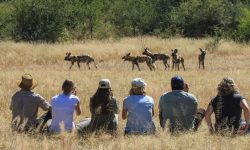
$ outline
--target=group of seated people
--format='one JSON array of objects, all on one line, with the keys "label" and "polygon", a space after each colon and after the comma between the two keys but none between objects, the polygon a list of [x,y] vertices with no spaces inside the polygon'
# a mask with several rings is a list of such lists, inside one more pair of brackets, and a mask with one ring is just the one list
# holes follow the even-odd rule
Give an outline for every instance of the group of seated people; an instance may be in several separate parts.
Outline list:
[{"label": "group of seated people", "polygon": [[[49,103],[40,95],[32,91],[37,85],[37,83],[30,74],[24,74],[18,84],[20,88],[12,97],[10,108],[12,112],[12,130],[19,132],[30,132],[37,131],[41,132],[45,129],[51,133],[59,133],[63,131],[70,132],[76,130],[79,135],[84,135],[98,131],[104,131],[112,134],[116,134],[118,130],[118,116],[119,110],[116,98],[113,95],[110,81],[107,79],[101,79],[97,90],[94,95],[90,98],[89,107],[91,114],[91,118],[86,118],[75,125],[73,118],[75,113],[80,116],[82,111],[80,103],[74,83],[70,80],[64,80],[62,87],[62,93],[54,96]],[[230,78],[223,78],[217,88],[218,93],[211,101],[208,105],[207,110],[197,108],[198,104],[197,98],[189,92],[188,84],[184,82],[183,78],[179,76],[175,76],[171,78],[171,91],[163,94],[159,100],[159,117],[160,125],[164,131],[166,127],[172,134],[193,131],[197,131],[204,117],[211,133],[219,133],[244,134],[248,132],[249,126],[249,107],[245,98],[240,95],[238,88],[234,81]],[[142,78],[134,78],[131,83],[131,88],[127,97],[123,100],[122,115],[122,119],[127,120],[126,126],[124,130],[124,135],[153,134],[157,131],[153,120],[154,112],[154,99],[146,94],[145,88],[147,85]],[[38,119],[38,107],[47,112]],[[212,123],[210,115],[215,114],[215,124]],[[243,111],[245,121],[241,119],[242,109]]]}]

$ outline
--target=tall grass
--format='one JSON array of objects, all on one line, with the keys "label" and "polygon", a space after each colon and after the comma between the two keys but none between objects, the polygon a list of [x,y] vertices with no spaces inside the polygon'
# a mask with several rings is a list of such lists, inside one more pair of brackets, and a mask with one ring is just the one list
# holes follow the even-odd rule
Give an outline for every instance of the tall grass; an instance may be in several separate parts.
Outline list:
[{"label": "tall grass", "polygon": [[[201,127],[196,134],[184,134],[180,136],[172,136],[167,132],[163,132],[159,126],[158,113],[158,101],[160,96],[165,92],[170,90],[170,78],[175,75],[181,75],[190,86],[190,92],[197,96],[199,103],[199,107],[205,108],[211,99],[216,93],[216,87],[220,80],[225,76],[230,76],[235,80],[239,87],[242,95],[249,99],[250,95],[249,88],[250,80],[249,76],[250,72],[250,64],[248,61],[250,58],[249,46],[243,45],[228,41],[221,41],[216,51],[207,54],[205,62],[206,70],[198,70],[198,61],[199,47],[204,48],[210,39],[198,39],[200,40],[178,38],[165,40],[152,37],[144,37],[142,38],[125,38],[118,41],[109,40],[103,41],[89,41],[69,43],[45,44],[4,42],[0,43],[0,108],[0,149],[62,149],[249,149],[249,136],[245,136],[233,138],[209,135],[205,122],[203,122]],[[88,105],[89,99],[95,92],[98,85],[98,81],[102,78],[110,78],[115,97],[117,97],[121,109],[123,99],[128,94],[131,80],[136,77],[143,77],[148,84],[146,93],[154,98],[156,115],[154,117],[158,131],[156,135],[152,136],[139,136],[123,137],[123,130],[126,122],[120,119],[119,126],[119,134],[114,137],[107,134],[92,135],[86,139],[79,138],[74,134],[65,134],[48,136],[40,135],[27,135],[12,133],[10,129],[11,114],[9,107],[11,97],[18,88],[15,81],[19,79],[23,73],[28,73],[32,74],[39,84],[35,91],[39,93],[48,100],[53,96],[61,92],[61,84],[67,78],[75,81],[83,112],[81,116],[75,117],[76,123],[85,118],[90,116]],[[131,71],[131,63],[122,61],[121,58],[125,53],[130,52],[135,55],[141,55],[143,47],[149,47],[153,52],[157,52],[170,54],[170,49],[175,48],[179,49],[180,54],[185,58],[185,64],[188,71],[173,71],[169,69],[165,72],[162,62],[156,62],[157,70],[153,72],[149,71],[146,64],[141,64],[142,71]],[[97,61],[102,59],[104,62],[98,64],[99,68],[96,70],[93,65],[89,71],[84,63],[79,71],[76,65],[71,70],[67,70],[71,62],[64,62],[64,57],[66,52],[71,52],[73,55],[86,54],[92,55]],[[38,114],[42,114],[41,110]]]}]

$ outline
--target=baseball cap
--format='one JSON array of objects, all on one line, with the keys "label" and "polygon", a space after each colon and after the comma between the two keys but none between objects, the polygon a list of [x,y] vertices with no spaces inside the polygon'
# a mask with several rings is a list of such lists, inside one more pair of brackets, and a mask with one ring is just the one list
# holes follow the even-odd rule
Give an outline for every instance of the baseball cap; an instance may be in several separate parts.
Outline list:
[{"label": "baseball cap", "polygon": [[111,88],[111,84],[109,79],[101,79],[99,82],[99,88]]},{"label": "baseball cap", "polygon": [[132,85],[132,87],[143,87],[147,85],[147,83],[145,83],[145,81],[141,78],[136,78],[134,79],[133,79],[131,83]]}]

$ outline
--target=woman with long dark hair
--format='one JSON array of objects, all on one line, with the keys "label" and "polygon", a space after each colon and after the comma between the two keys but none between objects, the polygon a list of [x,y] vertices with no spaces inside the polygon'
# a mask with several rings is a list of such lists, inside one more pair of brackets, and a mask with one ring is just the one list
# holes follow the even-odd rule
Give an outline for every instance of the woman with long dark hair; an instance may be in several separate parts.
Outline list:
[{"label": "woman with long dark hair", "polygon": [[111,85],[110,81],[107,79],[103,79],[99,81],[99,86],[96,92],[90,99],[90,101],[89,105],[91,114],[91,120],[84,121],[78,124],[77,127],[79,132],[82,133],[88,133],[100,130],[106,131],[111,133],[115,133],[117,131],[118,121],[117,116],[116,118],[118,111],[118,106],[116,100],[113,96]]}]

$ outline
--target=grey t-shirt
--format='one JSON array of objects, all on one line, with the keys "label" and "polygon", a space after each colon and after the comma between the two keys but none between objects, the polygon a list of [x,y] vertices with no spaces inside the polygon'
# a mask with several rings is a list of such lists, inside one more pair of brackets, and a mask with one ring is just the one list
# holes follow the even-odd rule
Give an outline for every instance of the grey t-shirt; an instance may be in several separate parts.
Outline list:
[{"label": "grey t-shirt", "polygon": [[19,128],[20,125],[24,125],[26,128],[29,127],[35,126],[37,123],[37,119],[38,109],[39,107],[43,109],[44,110],[49,110],[50,106],[50,104],[42,97],[38,94],[35,93],[31,91],[25,91],[21,90],[19,91],[18,91],[13,95],[11,100],[10,109],[12,112],[12,124],[14,128],[15,129]]},{"label": "grey t-shirt", "polygon": [[174,90],[176,91],[169,92],[162,95],[159,102],[159,108],[161,124],[162,127],[165,127],[166,121],[169,120],[169,127],[171,132],[178,131],[186,131],[192,128],[193,127],[193,123],[197,109],[197,100],[195,96],[189,93],[179,90]]}]

